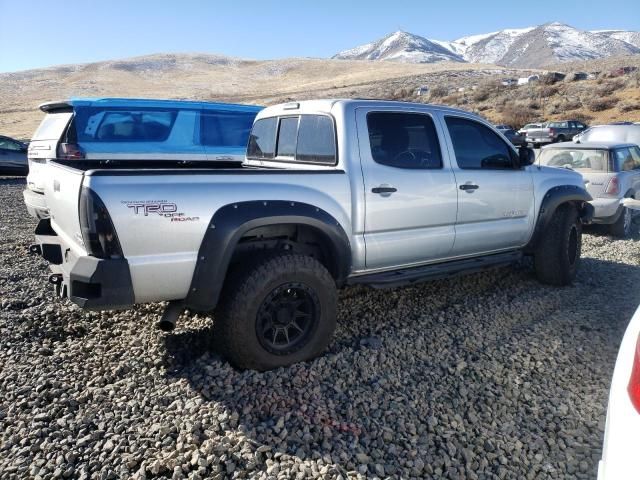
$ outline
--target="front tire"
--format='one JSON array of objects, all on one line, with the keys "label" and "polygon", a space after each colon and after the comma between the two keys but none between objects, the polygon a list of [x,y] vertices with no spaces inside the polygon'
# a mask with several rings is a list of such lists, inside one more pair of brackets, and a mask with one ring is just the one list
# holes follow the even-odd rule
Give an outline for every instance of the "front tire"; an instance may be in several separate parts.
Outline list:
[{"label": "front tire", "polygon": [[623,238],[630,236],[632,227],[632,221],[633,219],[632,210],[626,207],[623,207],[623,210],[617,221],[609,226],[609,230],[612,235],[616,237]]},{"label": "front tire", "polygon": [[280,254],[263,258],[256,263],[240,267],[231,273],[224,288],[214,322],[214,335],[223,353],[234,366],[244,369],[267,370],[311,359],[321,354],[327,347],[335,330],[337,311],[337,292],[335,282],[325,267],[313,257],[295,254]]},{"label": "front tire", "polygon": [[582,233],[582,226],[576,207],[570,204],[563,204],[555,211],[541,242],[534,253],[534,263],[536,275],[540,282],[551,285],[562,286],[571,284],[575,278],[580,261]]}]

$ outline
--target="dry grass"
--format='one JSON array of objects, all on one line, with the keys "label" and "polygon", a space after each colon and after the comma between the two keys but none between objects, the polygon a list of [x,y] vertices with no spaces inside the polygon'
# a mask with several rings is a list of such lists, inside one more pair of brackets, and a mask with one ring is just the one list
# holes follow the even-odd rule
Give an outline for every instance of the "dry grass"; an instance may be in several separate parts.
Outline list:
[{"label": "dry grass", "polygon": [[[453,63],[449,64],[407,64],[387,62],[349,61],[314,59],[290,59],[267,61],[251,61],[211,55],[175,55],[147,56],[124,60],[12,73],[0,75],[0,133],[28,139],[43,116],[36,106],[42,102],[78,96],[99,97],[110,96],[213,100],[267,105],[296,99],[365,97],[439,103],[478,112],[493,122],[518,125],[541,119],[583,118],[594,124],[620,120],[640,121],[640,73],[611,78],[608,72],[621,66],[640,66],[640,56],[568,64],[564,71],[603,71],[596,80],[555,82],[549,81],[517,87],[505,87],[500,84],[501,79],[527,76],[542,71],[510,69],[494,66]],[[418,96],[415,91],[422,86],[428,86],[431,94]],[[595,97],[603,101],[593,109]]]}]

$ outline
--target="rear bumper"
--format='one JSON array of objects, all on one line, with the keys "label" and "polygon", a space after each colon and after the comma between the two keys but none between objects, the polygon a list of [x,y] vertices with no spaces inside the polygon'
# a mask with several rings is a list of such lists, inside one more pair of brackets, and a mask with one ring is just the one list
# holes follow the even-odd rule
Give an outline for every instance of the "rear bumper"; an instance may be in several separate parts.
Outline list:
[{"label": "rear bumper", "polygon": [[46,205],[46,201],[44,193],[38,193],[34,191],[27,188],[23,192],[23,198],[29,214],[33,217],[37,219],[44,219],[49,217],[49,212]]},{"label": "rear bumper", "polygon": [[551,137],[527,137],[526,140],[529,143],[536,144],[540,144],[553,143],[554,139]]},{"label": "rear bumper", "polygon": [[129,308],[134,304],[134,294],[128,261],[123,258],[101,259],[86,255],[78,256],[68,247],[64,243],[51,227],[48,219],[41,219],[36,229],[36,244],[32,246],[31,251],[41,255],[49,262],[52,273],[50,280],[55,286],[57,292],[60,296],[67,297],[74,303],[85,309],[94,310],[105,310]]},{"label": "rear bumper", "polygon": [[614,224],[622,213],[623,209],[619,199],[603,199],[597,198],[590,202],[594,208],[594,214],[593,223],[600,224]]}]

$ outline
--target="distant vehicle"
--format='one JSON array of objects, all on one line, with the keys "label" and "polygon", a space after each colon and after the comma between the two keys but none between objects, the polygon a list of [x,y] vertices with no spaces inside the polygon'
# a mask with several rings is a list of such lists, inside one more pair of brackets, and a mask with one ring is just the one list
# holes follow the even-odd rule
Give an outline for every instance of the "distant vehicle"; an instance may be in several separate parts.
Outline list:
[{"label": "distant vehicle", "polygon": [[602,454],[598,469],[598,480],[611,480],[636,478],[638,473],[638,432],[640,432],[640,308],[638,308],[628,325],[619,349],[610,389]]},{"label": "distant vehicle", "polygon": [[523,127],[516,132],[523,135],[525,135],[528,130],[541,128],[544,124],[544,122],[539,122],[541,123],[531,123],[527,124]]},{"label": "distant vehicle", "polygon": [[503,124],[498,124],[494,127],[498,130],[506,130],[513,129],[513,127],[509,125]]},{"label": "distant vehicle", "polygon": [[36,218],[44,218],[48,215],[43,193],[45,181],[49,178],[46,166],[51,159],[95,162],[96,166],[107,161],[113,164],[139,166],[157,162],[181,160],[185,166],[202,161],[216,161],[228,164],[238,164],[242,162],[253,120],[262,107],[247,105],[169,100],[110,98],[97,99],[76,99],[60,102],[45,103],[39,107],[46,115],[34,135],[28,148],[29,170],[24,198],[29,213]]},{"label": "distant vehicle", "polygon": [[530,75],[532,76],[526,77],[518,78],[517,83],[517,85],[525,85],[532,82],[539,81],[540,79],[539,75]]},{"label": "distant vehicle", "polygon": [[511,128],[509,129],[497,129],[514,145],[520,147],[528,145],[526,141],[525,136],[515,131],[515,130]]},{"label": "distant vehicle", "polygon": [[526,138],[527,142],[533,144],[534,147],[549,143],[562,142],[573,139],[573,137],[588,128],[584,123],[576,120],[569,120],[567,121],[556,121],[550,122],[538,129],[528,129],[526,133]]},{"label": "distant vehicle", "polygon": [[568,168],[582,174],[586,188],[593,198],[591,204],[595,207],[593,223],[609,225],[609,230],[614,236],[625,237],[631,233],[633,210],[622,205],[621,200],[625,198],[633,198],[640,199],[640,146],[628,143],[602,142],[588,142],[577,144],[571,141],[543,147],[539,159],[541,165]]},{"label": "distant vehicle", "polygon": [[15,139],[5,136],[0,136],[0,175],[27,175],[28,171],[27,152],[27,144]]},{"label": "distant vehicle", "polygon": [[502,79],[501,84],[504,86],[513,86],[518,84],[518,79],[512,78]]},{"label": "distant vehicle", "polygon": [[597,142],[609,142],[632,143],[640,146],[640,124],[621,124],[615,125],[602,125],[592,126],[573,139],[577,143],[599,141]]}]

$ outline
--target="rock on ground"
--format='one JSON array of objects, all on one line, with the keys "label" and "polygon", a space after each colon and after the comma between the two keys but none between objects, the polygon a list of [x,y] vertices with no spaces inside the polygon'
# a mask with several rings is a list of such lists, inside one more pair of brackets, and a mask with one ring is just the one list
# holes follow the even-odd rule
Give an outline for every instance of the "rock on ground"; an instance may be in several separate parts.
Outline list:
[{"label": "rock on ground", "polygon": [[182,318],[174,334],[162,334],[154,326],[162,307],[153,303],[122,312],[86,312],[52,295],[45,262],[27,253],[35,224],[22,205],[23,180],[3,179],[0,188],[0,477],[8,479],[39,478],[219,478],[430,478],[473,479],[594,478],[601,449],[608,387],[619,342],[627,323],[640,300],[639,239],[617,240],[597,231],[584,235],[583,261],[577,281],[572,287],[554,288],[538,284],[527,266],[511,268],[389,291],[349,288],[341,293],[338,331],[327,353],[314,361],[265,373],[235,370],[210,348],[212,318],[200,315]]}]

